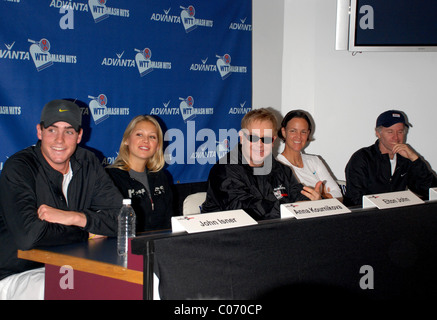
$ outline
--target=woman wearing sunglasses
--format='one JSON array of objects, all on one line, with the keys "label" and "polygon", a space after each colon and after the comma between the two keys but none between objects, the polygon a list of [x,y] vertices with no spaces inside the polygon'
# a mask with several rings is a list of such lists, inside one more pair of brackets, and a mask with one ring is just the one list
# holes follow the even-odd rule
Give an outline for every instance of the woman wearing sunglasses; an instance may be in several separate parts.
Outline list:
[{"label": "woman wearing sunglasses", "polygon": [[282,122],[281,127],[278,131],[278,136],[284,141],[285,145],[284,151],[277,156],[277,160],[291,167],[300,183],[306,186],[314,187],[321,182],[323,183],[322,194],[322,198],[336,198],[342,201],[342,194],[340,188],[327,169],[319,157],[314,155],[309,155],[302,152],[310,140],[310,136],[312,131],[312,124],[308,115],[305,111],[299,110],[294,110],[287,113]]}]

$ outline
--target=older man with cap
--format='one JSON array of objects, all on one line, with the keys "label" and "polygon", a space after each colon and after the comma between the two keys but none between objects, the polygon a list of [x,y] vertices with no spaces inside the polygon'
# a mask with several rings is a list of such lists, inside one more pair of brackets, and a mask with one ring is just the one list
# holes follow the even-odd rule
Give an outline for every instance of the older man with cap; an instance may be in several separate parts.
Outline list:
[{"label": "older man with cap", "polygon": [[346,181],[345,205],[361,205],[363,195],[400,191],[406,190],[407,188],[424,198],[428,197],[430,187],[435,187],[436,180],[434,175],[425,162],[410,146],[405,143],[409,125],[403,112],[396,110],[389,110],[379,115],[377,119],[375,131],[378,139],[372,146],[366,147],[359,150],[354,153],[347,164],[345,169]]},{"label": "older man with cap", "polygon": [[78,146],[82,138],[83,132],[81,125],[82,112],[75,102],[64,100],[53,100],[45,105],[42,111],[40,123],[36,126],[38,140],[37,144],[20,151],[13,155],[5,162],[0,178],[0,299],[38,299],[43,297],[44,280],[43,265],[17,258],[17,249],[26,250],[41,246],[61,245],[103,236],[115,236],[117,227],[117,215],[122,203],[122,197],[97,158],[93,153]]}]

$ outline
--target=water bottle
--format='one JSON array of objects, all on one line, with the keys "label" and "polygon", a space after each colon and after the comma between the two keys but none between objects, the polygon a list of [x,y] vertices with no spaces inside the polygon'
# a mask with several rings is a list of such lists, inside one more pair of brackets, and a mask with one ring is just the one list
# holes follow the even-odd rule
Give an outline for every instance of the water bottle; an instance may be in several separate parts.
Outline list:
[{"label": "water bottle", "polygon": [[127,256],[128,246],[128,238],[135,237],[136,221],[136,216],[134,211],[131,205],[131,199],[123,199],[123,205],[120,210],[118,217],[118,228],[117,247],[117,251],[119,256]]}]

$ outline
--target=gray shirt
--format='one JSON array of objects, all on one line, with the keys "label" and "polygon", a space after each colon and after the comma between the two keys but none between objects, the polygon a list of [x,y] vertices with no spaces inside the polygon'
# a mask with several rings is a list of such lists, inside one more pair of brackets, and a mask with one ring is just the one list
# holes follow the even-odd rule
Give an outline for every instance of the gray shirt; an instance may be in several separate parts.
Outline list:
[{"label": "gray shirt", "polygon": [[138,181],[144,185],[149,195],[151,194],[150,191],[148,180],[147,173],[146,171],[140,172],[135,171],[131,169],[130,168],[129,173],[130,177]]}]

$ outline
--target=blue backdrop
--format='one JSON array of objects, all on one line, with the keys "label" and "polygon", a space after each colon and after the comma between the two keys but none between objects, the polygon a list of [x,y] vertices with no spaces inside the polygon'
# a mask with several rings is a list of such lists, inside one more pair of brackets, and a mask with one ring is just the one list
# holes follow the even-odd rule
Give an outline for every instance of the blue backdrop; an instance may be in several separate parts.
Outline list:
[{"label": "blue backdrop", "polygon": [[85,0],[71,1],[49,0],[0,0],[0,170],[8,156],[36,142],[36,128],[43,105],[53,99],[64,98],[76,100],[82,109],[85,134],[83,145],[94,150],[104,165],[112,163],[117,154],[122,135],[129,121],[138,114],[153,114],[159,119],[166,134],[166,154],[167,168],[176,183],[205,181],[212,165],[222,154],[236,143],[236,133],[240,126],[241,118],[252,108],[252,0],[192,0],[188,1],[144,0]]}]

